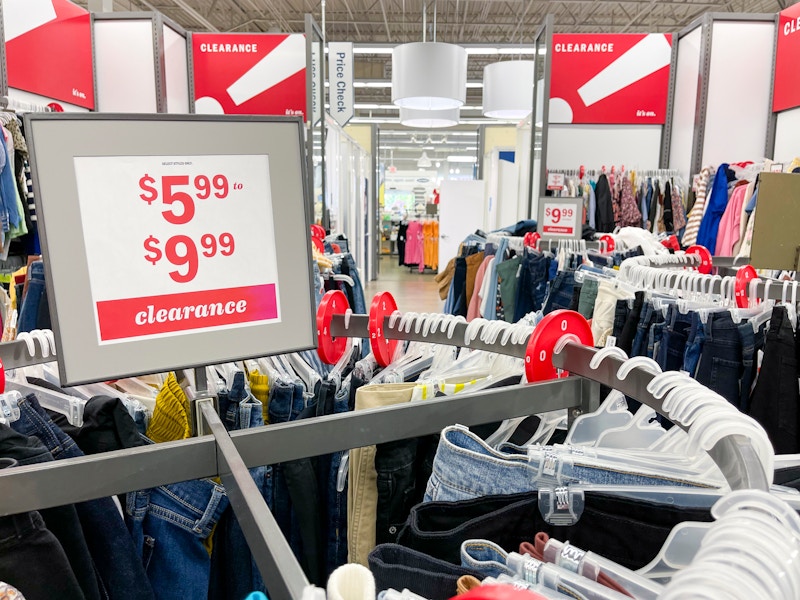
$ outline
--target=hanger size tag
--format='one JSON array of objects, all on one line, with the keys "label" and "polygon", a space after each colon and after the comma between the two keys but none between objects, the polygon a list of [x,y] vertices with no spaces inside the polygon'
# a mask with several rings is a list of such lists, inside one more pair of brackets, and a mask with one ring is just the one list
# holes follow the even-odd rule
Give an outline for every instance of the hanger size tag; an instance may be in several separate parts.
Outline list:
[{"label": "hanger size tag", "polygon": [[608,336],[607,340],[606,341],[605,347],[615,347],[616,345],[616,337],[614,336]]}]

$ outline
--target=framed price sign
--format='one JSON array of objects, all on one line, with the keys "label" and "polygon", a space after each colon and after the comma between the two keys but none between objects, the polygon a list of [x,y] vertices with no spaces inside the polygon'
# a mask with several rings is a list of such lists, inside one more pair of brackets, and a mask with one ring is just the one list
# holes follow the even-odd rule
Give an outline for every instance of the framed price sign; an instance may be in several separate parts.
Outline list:
[{"label": "framed price sign", "polygon": [[305,197],[305,164],[302,151],[302,124],[300,118],[106,115],[31,115],[26,115],[50,306],[62,382],[68,385],[301,350],[315,347],[314,307]]},{"label": "framed price sign", "polygon": [[541,234],[542,239],[580,239],[582,235],[583,205],[582,198],[558,197],[540,197],[539,202],[537,231]]}]

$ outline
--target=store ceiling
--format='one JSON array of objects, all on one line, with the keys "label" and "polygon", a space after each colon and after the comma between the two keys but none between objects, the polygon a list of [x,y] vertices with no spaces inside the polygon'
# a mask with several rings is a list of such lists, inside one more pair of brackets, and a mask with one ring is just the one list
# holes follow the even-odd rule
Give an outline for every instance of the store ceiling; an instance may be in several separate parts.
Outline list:
[{"label": "store ceiling", "polygon": [[[777,12],[795,0],[435,0],[327,0],[325,4],[325,28],[328,41],[353,41],[356,45],[356,121],[379,123],[383,129],[398,127],[390,122],[397,120],[398,112],[391,104],[391,51],[384,46],[423,40],[423,11],[427,8],[427,39],[432,40],[435,7],[437,41],[469,45],[467,105],[462,108],[460,129],[474,129],[482,122],[493,122],[482,118],[482,71],[487,63],[520,57],[514,54],[498,54],[496,48],[508,51],[509,47],[530,46],[546,15],[554,14],[556,32],[579,33],[676,32],[706,12]],[[321,0],[114,0],[114,11],[160,11],[190,31],[249,32],[304,32],[304,17],[308,12],[322,25]],[[76,0],[86,7],[89,0]]]}]

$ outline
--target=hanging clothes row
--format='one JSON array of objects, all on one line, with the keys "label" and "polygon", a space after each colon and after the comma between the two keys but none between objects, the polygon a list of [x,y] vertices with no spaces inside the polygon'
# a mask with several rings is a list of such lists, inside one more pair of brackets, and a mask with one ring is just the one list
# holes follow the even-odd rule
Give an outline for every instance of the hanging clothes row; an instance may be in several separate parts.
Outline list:
[{"label": "hanging clothes row", "polygon": [[418,267],[419,273],[423,273],[426,267],[438,271],[439,235],[439,223],[437,219],[427,219],[423,220],[411,219],[401,221],[397,236],[398,258],[400,266]]},{"label": "hanging clothes row", "polygon": [[[723,163],[717,167],[705,166],[695,178],[695,201],[688,216],[688,223],[683,241],[684,247],[696,244],[705,246],[715,256],[733,256],[746,259],[750,255],[759,185],[759,173],[773,171],[773,161],[766,160],[762,162]],[[800,159],[796,158],[782,169],[787,173],[800,173]]]},{"label": "hanging clothes row", "polygon": [[547,191],[548,195],[574,197],[582,197],[584,202],[583,222],[601,233],[607,233],[621,227],[641,227],[655,234],[674,233],[680,236],[685,226],[686,186],[676,170],[636,170],[626,171],[624,165],[618,170],[612,166],[609,172],[605,167],[599,170],[548,169],[549,173],[563,175],[564,185],[559,189]]}]

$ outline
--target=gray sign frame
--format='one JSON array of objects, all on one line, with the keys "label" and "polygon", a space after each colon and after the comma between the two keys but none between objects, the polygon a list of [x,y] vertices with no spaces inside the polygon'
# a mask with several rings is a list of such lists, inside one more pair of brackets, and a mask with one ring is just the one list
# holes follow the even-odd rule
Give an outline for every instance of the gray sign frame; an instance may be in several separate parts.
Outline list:
[{"label": "gray sign frame", "polygon": [[[315,306],[306,198],[307,188],[303,124],[299,117],[96,114],[25,114],[39,227],[45,264],[47,290],[62,385],[72,385],[309,349],[316,347]],[[74,156],[177,156],[200,155],[232,155],[267,154],[270,161],[270,176],[278,270],[280,321],[206,331],[191,331],[160,338],[134,339],[101,345],[96,335],[96,311],[93,305],[74,163]]]},{"label": "gray sign frame", "polygon": [[[582,221],[581,217],[583,209],[583,201],[582,197],[563,197],[541,196],[538,203],[537,226],[537,230],[540,234],[542,240],[577,240],[582,238]],[[548,234],[543,231],[545,204],[555,204],[574,209],[577,216],[576,221],[576,226],[573,235],[569,236],[564,234]]]}]

